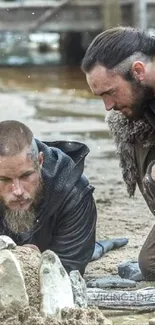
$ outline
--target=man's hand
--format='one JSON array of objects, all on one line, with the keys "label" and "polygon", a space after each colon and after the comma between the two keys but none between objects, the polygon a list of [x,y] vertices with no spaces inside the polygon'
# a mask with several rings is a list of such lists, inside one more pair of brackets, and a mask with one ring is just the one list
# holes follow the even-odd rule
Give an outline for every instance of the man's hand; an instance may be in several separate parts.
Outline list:
[{"label": "man's hand", "polygon": [[144,195],[149,202],[155,204],[155,160],[154,160],[148,165],[147,170],[145,176],[143,179],[143,185]]}]

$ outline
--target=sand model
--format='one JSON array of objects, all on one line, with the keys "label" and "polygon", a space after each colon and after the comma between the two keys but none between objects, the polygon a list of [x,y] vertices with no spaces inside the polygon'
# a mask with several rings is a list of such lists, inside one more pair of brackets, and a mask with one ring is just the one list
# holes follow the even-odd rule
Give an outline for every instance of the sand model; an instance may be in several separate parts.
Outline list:
[{"label": "sand model", "polygon": [[[8,236],[0,236],[0,325],[47,325],[51,324],[56,325],[85,325],[89,324],[94,325],[108,325],[112,323],[105,318],[100,310],[96,309],[87,308],[87,298],[86,296],[82,298],[83,302],[81,302],[78,296],[78,288],[73,290],[74,284],[74,277],[68,276],[57,255],[53,252],[48,250],[41,254],[38,250],[34,249],[33,244],[31,247],[17,246]],[[85,285],[83,279],[79,276],[80,281]]]}]

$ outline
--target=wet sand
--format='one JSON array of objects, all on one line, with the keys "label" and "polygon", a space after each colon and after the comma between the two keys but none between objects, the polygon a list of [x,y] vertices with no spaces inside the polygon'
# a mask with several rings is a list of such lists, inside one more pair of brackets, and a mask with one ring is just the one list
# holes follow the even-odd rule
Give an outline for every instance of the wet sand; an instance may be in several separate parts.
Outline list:
[{"label": "wet sand", "polygon": [[[5,81],[1,88],[0,98],[1,104],[0,120],[9,119],[19,119],[29,125],[36,136],[41,140],[75,140],[84,142],[90,147],[90,153],[86,160],[85,172],[91,183],[95,188],[94,194],[96,201],[98,211],[97,232],[97,239],[104,239],[118,237],[126,237],[130,240],[126,247],[109,252],[99,260],[89,264],[86,270],[86,278],[115,274],[117,274],[117,265],[123,261],[132,260],[137,260],[139,252],[146,237],[154,223],[154,218],[149,211],[138,189],[134,198],[129,199],[123,182],[118,160],[116,156],[114,144],[108,133],[108,128],[104,121],[105,113],[102,101],[89,97],[87,89],[82,90],[83,85],[76,90],[74,88],[67,90],[57,89],[57,83],[55,83],[53,88],[38,90],[34,84],[26,90],[25,85],[20,88],[19,83],[9,84]],[[131,321],[124,324],[138,324],[138,321],[130,320]],[[139,324],[149,324],[143,318]],[[115,320],[115,324],[120,324],[120,318],[118,322]]]}]

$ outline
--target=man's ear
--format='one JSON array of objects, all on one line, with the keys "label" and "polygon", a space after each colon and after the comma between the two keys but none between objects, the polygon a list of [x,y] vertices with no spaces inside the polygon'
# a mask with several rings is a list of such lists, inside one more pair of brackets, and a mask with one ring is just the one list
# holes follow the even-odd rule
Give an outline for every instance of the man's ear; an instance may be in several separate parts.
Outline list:
[{"label": "man's ear", "polygon": [[137,61],[133,62],[132,66],[131,70],[132,68],[132,74],[135,80],[138,81],[144,81],[145,77],[146,67],[145,63],[144,63],[141,61]]},{"label": "man's ear", "polygon": [[38,157],[39,166],[42,167],[44,159],[44,157],[43,152],[39,152]]}]

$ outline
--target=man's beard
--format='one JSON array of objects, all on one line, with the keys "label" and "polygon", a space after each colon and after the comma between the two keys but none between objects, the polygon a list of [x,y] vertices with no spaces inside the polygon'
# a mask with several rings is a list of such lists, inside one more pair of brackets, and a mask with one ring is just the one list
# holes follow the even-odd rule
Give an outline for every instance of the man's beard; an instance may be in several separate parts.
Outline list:
[{"label": "man's beard", "polygon": [[15,211],[11,211],[11,210],[6,208],[4,217],[4,221],[8,229],[12,231],[10,232],[16,233],[28,231],[30,231],[33,227],[36,217],[35,210],[31,208],[31,209],[23,211],[18,211],[20,210]]},{"label": "man's beard", "polygon": [[132,115],[127,117],[132,120],[137,120],[141,119],[144,115],[147,109],[148,109],[149,103],[153,98],[154,96],[154,92],[152,87],[145,85],[144,85],[132,78],[131,83],[133,95],[133,98],[135,98],[134,103],[131,105]]},{"label": "man's beard", "polygon": [[4,224],[11,232],[15,233],[24,232],[32,230],[33,227],[36,220],[36,208],[40,202],[43,196],[43,183],[41,178],[40,176],[39,184],[36,190],[36,192],[35,197],[33,202],[28,210],[12,210],[8,208],[5,204],[4,200],[0,199],[0,208],[2,209],[4,218]]}]

